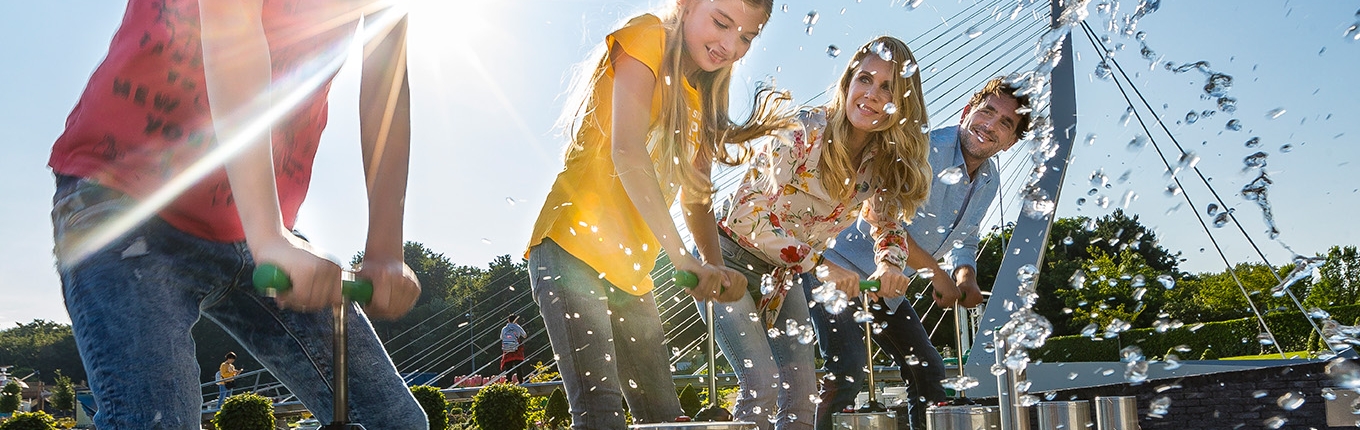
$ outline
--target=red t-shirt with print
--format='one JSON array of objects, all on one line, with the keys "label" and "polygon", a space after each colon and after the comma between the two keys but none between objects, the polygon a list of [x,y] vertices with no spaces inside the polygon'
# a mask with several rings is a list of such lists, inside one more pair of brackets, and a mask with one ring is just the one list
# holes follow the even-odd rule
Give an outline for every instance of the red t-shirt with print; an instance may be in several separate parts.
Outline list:
[{"label": "red t-shirt with print", "polygon": [[[202,238],[226,243],[245,240],[221,157],[209,157],[216,145],[204,79],[198,0],[129,0],[121,25],[113,37],[108,54],[95,71],[67,120],[65,130],[55,143],[48,163],[55,173],[89,179],[144,201],[177,178],[188,186],[157,211],[159,216],[176,228]],[[327,119],[327,94],[332,79],[348,51],[365,0],[263,0],[262,20],[272,64],[272,98],[275,108],[287,108],[272,124],[272,140],[277,186],[285,226],[292,228],[309,184],[313,160]],[[190,169],[196,163],[205,163],[206,169]],[[195,179],[193,170],[206,171]]]}]

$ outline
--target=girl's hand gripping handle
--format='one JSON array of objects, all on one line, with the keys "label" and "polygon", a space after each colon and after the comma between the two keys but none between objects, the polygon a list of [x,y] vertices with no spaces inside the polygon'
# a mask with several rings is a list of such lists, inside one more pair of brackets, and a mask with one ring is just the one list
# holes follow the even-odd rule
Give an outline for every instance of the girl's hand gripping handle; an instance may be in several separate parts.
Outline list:
[{"label": "girl's hand gripping handle", "polygon": [[[292,286],[290,279],[279,267],[268,263],[257,266],[253,274],[253,279],[256,290],[262,295],[271,296],[290,290]],[[365,306],[371,301],[373,293],[373,286],[368,280],[342,280],[342,294],[345,298]]]}]

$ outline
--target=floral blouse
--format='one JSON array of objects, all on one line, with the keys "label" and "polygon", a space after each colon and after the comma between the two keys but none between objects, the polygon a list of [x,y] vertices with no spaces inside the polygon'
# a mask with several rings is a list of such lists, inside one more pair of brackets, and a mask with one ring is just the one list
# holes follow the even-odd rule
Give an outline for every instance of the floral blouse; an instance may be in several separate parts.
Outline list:
[{"label": "floral blouse", "polygon": [[[850,203],[842,203],[830,197],[822,185],[818,169],[827,121],[825,107],[799,112],[798,121],[801,125],[762,142],[742,183],[724,208],[719,225],[743,247],[774,265],[799,273],[812,271],[829,240],[833,240],[841,230],[854,224],[858,207],[867,200],[871,211],[880,211],[868,169],[869,165],[862,162],[855,177],[855,195]],[[879,219],[872,226],[870,234],[875,240],[875,261],[906,267],[908,250],[905,238],[908,233],[894,217],[872,217]],[[871,160],[875,153],[871,151],[862,159]]]}]

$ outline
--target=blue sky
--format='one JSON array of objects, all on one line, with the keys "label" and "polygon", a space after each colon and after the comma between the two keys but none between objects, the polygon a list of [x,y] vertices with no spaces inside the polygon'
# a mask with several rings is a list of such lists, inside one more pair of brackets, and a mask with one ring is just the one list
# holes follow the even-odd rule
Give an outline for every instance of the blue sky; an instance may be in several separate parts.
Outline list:
[{"label": "blue sky", "polygon": [[[1199,72],[1173,73],[1140,57],[1138,40],[1112,35],[1111,42],[1125,44],[1114,56],[1182,145],[1200,158],[1199,167],[1273,264],[1287,263],[1291,253],[1265,236],[1260,210],[1237,194],[1253,177],[1243,171],[1242,158],[1259,150],[1269,153],[1268,171],[1275,182],[1270,195],[1283,243],[1308,256],[1332,245],[1360,243],[1349,218],[1359,209],[1355,182],[1347,175],[1360,154],[1353,142],[1360,134],[1360,116],[1352,106],[1357,90],[1343,78],[1360,72],[1360,44],[1342,36],[1357,19],[1355,2],[1221,1],[1167,2],[1138,23],[1155,58],[1180,64],[1206,60],[1214,70],[1231,75],[1238,111],[1185,124],[1185,113],[1218,108],[1202,96],[1206,77]],[[563,141],[553,131],[572,69],[619,22],[663,3],[654,1],[573,0],[433,0],[412,2],[410,51],[414,138],[405,235],[462,264],[483,265],[499,254],[519,255],[559,164]],[[52,143],[121,18],[123,2],[10,2],[1,7],[11,19],[0,31],[0,138],[9,150],[0,161],[0,196],[8,203],[0,218],[0,327],[37,318],[67,322],[51,257],[50,197],[53,187],[46,161]],[[958,47],[969,38],[962,29],[948,32],[937,46],[924,50],[912,40],[941,24],[972,28],[990,18],[950,20],[973,0],[925,1],[913,11],[898,0],[779,0],[771,21],[736,74],[733,105],[743,105],[756,80],[772,78],[802,101],[814,98],[836,78],[848,56],[829,57],[828,44],[848,52],[878,34],[891,34],[911,43],[923,65],[934,126],[956,123],[959,97],[986,78],[979,77],[962,86],[931,87],[932,73],[953,74],[957,58],[983,55]],[[1112,83],[1093,76],[1099,57],[1084,36],[1077,36],[1078,142],[1057,210],[1060,216],[1104,214],[1136,195],[1127,208],[1160,233],[1163,246],[1184,252],[1186,271],[1219,271],[1224,267],[1195,218],[1211,199],[1194,174],[1180,176],[1198,207],[1192,208],[1163,193],[1169,181],[1150,144],[1135,152],[1126,148],[1142,129],[1119,124],[1126,106]],[[345,259],[361,248],[364,234],[363,193],[357,145],[357,74],[351,60],[332,87],[331,121],[317,159],[313,188],[297,226],[322,247]],[[1213,230],[1232,261],[1259,261],[1232,225]],[[1087,197],[1092,172],[1106,173],[1112,186]],[[1015,219],[1013,190],[1001,199],[1005,220]],[[803,19],[814,9],[820,18],[809,35]],[[1102,35],[1101,18],[1092,4],[1090,23]],[[1244,125],[1240,131],[1225,130],[1226,121],[1236,118]],[[1150,137],[1170,151],[1170,140],[1157,132]],[[1258,136],[1263,145],[1249,150],[1243,142]],[[1112,202],[1104,209],[1092,203],[1103,194]],[[1019,144],[1009,155],[1023,157],[1027,148]],[[1132,10],[1133,2],[1121,1],[1120,14]],[[1032,41],[1024,41],[1021,51],[1032,52]]]}]

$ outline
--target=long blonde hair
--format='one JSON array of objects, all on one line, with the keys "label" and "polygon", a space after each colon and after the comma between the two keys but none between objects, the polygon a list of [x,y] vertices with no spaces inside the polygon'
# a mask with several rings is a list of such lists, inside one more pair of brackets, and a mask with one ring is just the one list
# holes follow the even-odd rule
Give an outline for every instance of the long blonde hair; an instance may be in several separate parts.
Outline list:
[{"label": "long blonde hair", "polygon": [[[677,183],[685,189],[687,199],[710,199],[715,190],[710,177],[698,168],[699,163],[719,162],[731,166],[744,164],[751,154],[747,142],[789,125],[788,115],[783,113],[791,98],[785,93],[762,87],[748,117],[741,124],[730,120],[728,105],[732,65],[710,72],[699,70],[689,82],[699,92],[702,115],[698,140],[693,147],[688,145],[688,111],[682,81],[681,58],[685,55],[682,12],[677,6],[658,14],[664,28],[666,41],[658,80],[664,80],[659,114],[651,119],[647,140],[650,154],[657,171],[657,178],[663,190],[671,189]],[[568,157],[584,148],[584,130],[597,124],[588,125],[583,122],[598,106],[593,90],[609,66],[608,46],[595,51],[587,64],[595,64],[586,75],[584,67],[579,71],[571,90],[572,96],[558,123],[571,138],[564,155]],[[747,5],[762,8],[767,22],[773,8],[773,0],[743,0]]]},{"label": "long blonde hair", "polygon": [[836,86],[833,98],[828,106],[827,144],[823,144],[820,167],[822,184],[831,196],[848,203],[855,194],[853,180],[860,162],[842,143],[848,141],[852,127],[846,115],[846,106],[850,99],[849,86],[857,68],[866,55],[876,55],[893,64],[894,76],[890,84],[891,101],[897,108],[877,130],[871,132],[862,153],[876,152],[874,158],[869,161],[873,187],[887,212],[879,215],[908,219],[928,195],[932,172],[928,160],[929,143],[926,131],[928,122],[916,60],[905,43],[891,36],[880,36],[862,47],[856,52]]}]

